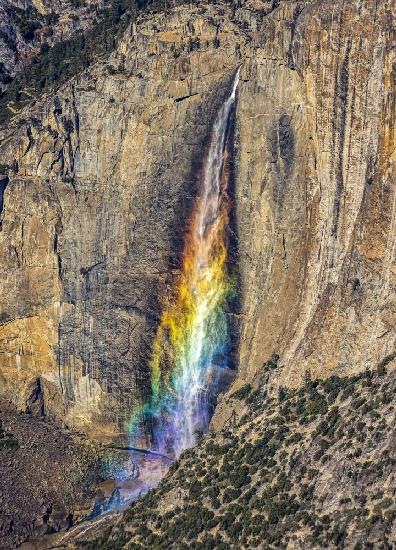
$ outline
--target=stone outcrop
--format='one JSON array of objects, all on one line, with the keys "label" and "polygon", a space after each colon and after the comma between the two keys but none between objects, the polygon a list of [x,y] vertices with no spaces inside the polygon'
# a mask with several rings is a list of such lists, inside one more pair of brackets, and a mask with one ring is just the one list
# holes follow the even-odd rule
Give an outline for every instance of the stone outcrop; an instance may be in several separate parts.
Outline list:
[{"label": "stone outcrop", "polygon": [[[395,352],[395,213],[394,162],[395,79],[391,29],[391,2],[293,1],[177,6],[165,14],[141,15],[125,34],[115,53],[14,119],[2,132],[0,156],[9,169],[0,189],[4,189],[0,233],[0,392],[24,409],[39,378],[46,411],[101,438],[122,437],[131,411],[148,391],[148,361],[160,313],[179,265],[183,236],[212,119],[237,67],[242,65],[234,132],[234,248],[230,266],[238,274],[239,300],[230,316],[237,331],[239,377],[234,387],[255,379],[263,363],[276,352],[282,365],[275,384],[296,385],[307,375],[347,374],[375,366]],[[221,426],[229,411],[222,403],[213,426]]]},{"label": "stone outcrop", "polygon": [[17,547],[29,537],[50,533],[69,528],[74,523],[82,517],[87,516],[93,508],[95,500],[99,500],[102,495],[99,488],[94,486],[102,480],[101,464],[102,450],[84,438],[70,432],[66,433],[50,420],[35,414],[34,406],[30,408],[30,414],[21,414],[6,402],[0,399],[0,450],[1,454],[0,469],[0,548],[4,550]]},{"label": "stone outcrop", "polygon": [[240,421],[215,434],[208,434],[196,448],[186,450],[174,464],[159,486],[138,502],[134,502],[113,527],[101,533],[99,520],[84,531],[71,530],[68,535],[68,549],[105,550],[109,548],[187,548],[224,550],[283,548],[298,550],[380,548],[391,547],[396,536],[395,467],[396,463],[393,394],[396,388],[395,370],[388,373],[368,371],[349,377],[332,376],[324,380],[311,381],[298,389],[279,392],[279,396],[269,398],[264,387],[256,391],[234,392],[232,397],[245,412]]},{"label": "stone outcrop", "polygon": [[[61,0],[4,0],[0,5],[0,90],[5,89],[11,80],[17,73],[28,69],[32,62],[33,57],[39,53],[41,46],[48,47],[67,39],[76,33],[83,31],[92,26],[98,18],[99,2],[95,0],[82,1],[76,0],[67,1]],[[102,6],[108,3],[103,1]]]}]

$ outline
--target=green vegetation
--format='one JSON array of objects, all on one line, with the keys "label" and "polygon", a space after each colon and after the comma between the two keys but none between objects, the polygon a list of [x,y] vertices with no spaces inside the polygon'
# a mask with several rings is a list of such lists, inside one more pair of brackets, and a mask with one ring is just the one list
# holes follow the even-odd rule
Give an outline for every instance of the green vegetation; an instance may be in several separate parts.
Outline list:
[{"label": "green vegetation", "polygon": [[[28,71],[18,75],[11,83],[0,98],[0,124],[6,121],[14,114],[8,108],[8,104],[14,109],[19,110],[32,101],[32,97],[36,97],[49,89],[60,85],[87,67],[101,56],[110,53],[114,48],[120,34],[125,29],[131,18],[145,3],[128,0],[113,0],[110,6],[100,13],[98,23],[84,34],[80,32],[68,40],[56,44],[50,49],[46,43],[42,47],[39,56],[33,59],[32,64]],[[35,22],[20,18],[18,24],[22,32],[29,36],[34,32]],[[56,15],[51,13],[47,17],[51,24],[56,23]]]},{"label": "green vegetation", "polygon": [[[79,32],[69,39],[56,44],[51,48],[45,43],[41,46],[40,54],[33,58],[31,66],[28,70],[19,74],[11,81],[3,66],[0,66],[0,80],[4,83],[10,83],[0,98],[0,123],[4,123],[12,117],[14,112],[21,109],[44,92],[54,89],[85,69],[101,57],[110,54],[114,49],[118,40],[130,22],[141,10],[148,9],[155,11],[163,10],[169,6],[167,0],[111,0],[110,4],[99,12],[97,24],[84,33]],[[26,12],[19,8],[15,8],[16,12],[15,16],[22,35],[28,40],[32,39],[35,31],[41,24],[34,13]],[[46,25],[53,25],[57,23],[58,14],[50,13],[45,16]],[[77,8],[83,0],[74,0]]]},{"label": "green vegetation", "polygon": [[[0,95],[0,124],[7,122],[19,111],[46,92],[54,90],[101,58],[108,55],[114,50],[119,39],[131,21],[135,19],[140,12],[145,11],[152,13],[165,11],[176,5],[185,3],[186,0],[133,0],[109,0],[102,9],[96,12],[97,23],[85,32],[79,31],[69,39],[60,42],[51,47],[45,41],[41,46],[40,51],[32,60],[30,67],[12,78],[7,72],[4,65],[0,62],[0,82],[7,87]],[[23,37],[28,41],[33,39],[37,30],[42,27],[43,36],[52,36],[52,26],[58,23],[59,15],[51,12],[42,17],[32,6],[26,10],[12,6],[13,16]],[[199,39],[190,41],[190,51],[201,48]],[[71,0],[77,10],[84,4],[84,0]],[[2,39],[15,51],[15,46],[5,34]],[[196,4],[200,0],[191,0]],[[109,72],[115,69],[109,68]]]},{"label": "green vegetation", "polygon": [[6,7],[6,8],[9,13],[11,12],[12,15],[24,40],[29,41],[33,40],[34,36],[36,30],[42,27],[41,19],[40,15],[34,6],[27,6],[26,10],[14,5],[10,5]]},{"label": "green vegetation", "polygon": [[15,435],[9,432],[5,431],[0,422],[0,451],[3,449],[15,449],[19,448],[19,445]]},{"label": "green vegetation", "polygon": [[356,376],[346,377],[333,376],[323,380],[306,380],[304,386],[296,390],[282,389],[282,396],[265,397],[262,381],[258,381],[259,391],[244,386],[237,392],[237,399],[244,399],[249,411],[232,430],[228,428],[219,434],[206,436],[197,448],[186,451],[174,465],[158,487],[128,509],[122,521],[105,533],[101,539],[84,545],[88,549],[135,548],[222,549],[257,548],[281,549],[298,542],[306,548],[389,548],[392,525],[396,520],[396,502],[393,490],[384,483],[394,471],[396,460],[390,429],[394,422],[395,412],[391,396],[396,387],[395,375],[367,371]]},{"label": "green vegetation", "polygon": [[234,392],[231,396],[232,398],[242,400],[246,398],[249,394],[250,393],[252,388],[250,384],[246,384],[243,386],[238,390]]}]

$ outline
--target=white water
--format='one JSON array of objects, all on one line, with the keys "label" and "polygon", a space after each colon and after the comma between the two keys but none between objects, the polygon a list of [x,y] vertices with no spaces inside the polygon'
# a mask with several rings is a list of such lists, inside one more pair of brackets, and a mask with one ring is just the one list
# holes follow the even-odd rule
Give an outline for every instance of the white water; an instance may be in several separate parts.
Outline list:
[{"label": "white water", "polygon": [[[240,68],[238,68],[235,75],[231,92],[229,96],[221,107],[217,115],[213,128],[207,158],[204,168],[203,193],[199,215],[199,239],[202,244],[201,248],[207,259],[207,238],[204,237],[206,231],[216,220],[218,214],[220,201],[220,178],[223,166],[226,134],[230,112],[235,102],[236,92],[239,80]],[[197,256],[197,267],[200,268],[204,259]]]},{"label": "white water", "polygon": [[200,194],[197,199],[195,214],[192,225],[193,233],[190,237],[194,254],[191,258],[193,265],[186,282],[193,301],[193,317],[181,358],[181,379],[178,385],[178,400],[174,420],[174,451],[177,457],[184,449],[194,446],[197,432],[206,432],[210,419],[210,403],[208,403],[208,386],[213,382],[214,372],[212,367],[216,354],[225,350],[227,343],[227,329],[225,317],[222,313],[219,317],[218,310],[226,293],[224,277],[224,261],[214,257],[214,250],[220,241],[224,244],[223,226],[228,215],[222,201],[222,194],[227,193],[227,189],[222,188],[222,180],[226,142],[230,114],[235,102],[240,70],[239,67],[235,75],[229,95],[218,111],[212,130],[206,158],[204,163]]}]

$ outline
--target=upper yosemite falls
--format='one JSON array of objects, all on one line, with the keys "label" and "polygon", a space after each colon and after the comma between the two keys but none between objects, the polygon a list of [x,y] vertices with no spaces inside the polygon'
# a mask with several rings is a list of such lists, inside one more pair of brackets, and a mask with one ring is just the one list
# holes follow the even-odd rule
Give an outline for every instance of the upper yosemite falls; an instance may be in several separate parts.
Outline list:
[{"label": "upper yosemite falls", "polygon": [[151,394],[148,402],[143,404],[143,410],[134,412],[134,425],[139,424],[142,415],[153,431],[153,444],[162,452],[177,458],[183,450],[194,446],[199,435],[207,432],[212,411],[222,379],[229,369],[228,356],[227,320],[224,311],[224,305],[232,283],[226,272],[227,252],[226,232],[228,227],[230,203],[228,192],[229,174],[226,151],[230,118],[234,105],[240,70],[239,67],[233,79],[231,92],[219,110],[209,138],[209,145],[202,172],[202,179],[185,245],[181,278],[176,298],[170,311],[164,311],[153,348],[153,357],[151,367]]},{"label": "upper yosemite falls", "polygon": [[395,429],[396,301],[396,192],[395,185],[396,99],[395,8],[393,0],[193,0],[0,0],[0,550],[61,548],[110,549],[297,549],[336,548],[392,550],[396,548],[396,433]]}]

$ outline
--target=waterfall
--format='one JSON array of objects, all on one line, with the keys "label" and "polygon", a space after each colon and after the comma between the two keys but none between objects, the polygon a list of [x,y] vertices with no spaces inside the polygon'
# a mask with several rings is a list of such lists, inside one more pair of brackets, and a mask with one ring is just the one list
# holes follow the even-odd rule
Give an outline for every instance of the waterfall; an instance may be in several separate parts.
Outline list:
[{"label": "waterfall", "polygon": [[138,416],[146,418],[153,429],[153,447],[160,452],[177,458],[184,449],[194,446],[200,434],[207,432],[222,373],[227,371],[228,339],[225,306],[233,288],[233,281],[227,271],[227,231],[229,219],[230,201],[228,191],[229,179],[227,142],[231,116],[235,102],[240,69],[238,69],[233,80],[230,93],[218,111],[213,125],[203,166],[198,193],[185,238],[181,273],[174,289],[174,300],[163,312],[154,343],[151,364],[151,399],[138,411]]}]

